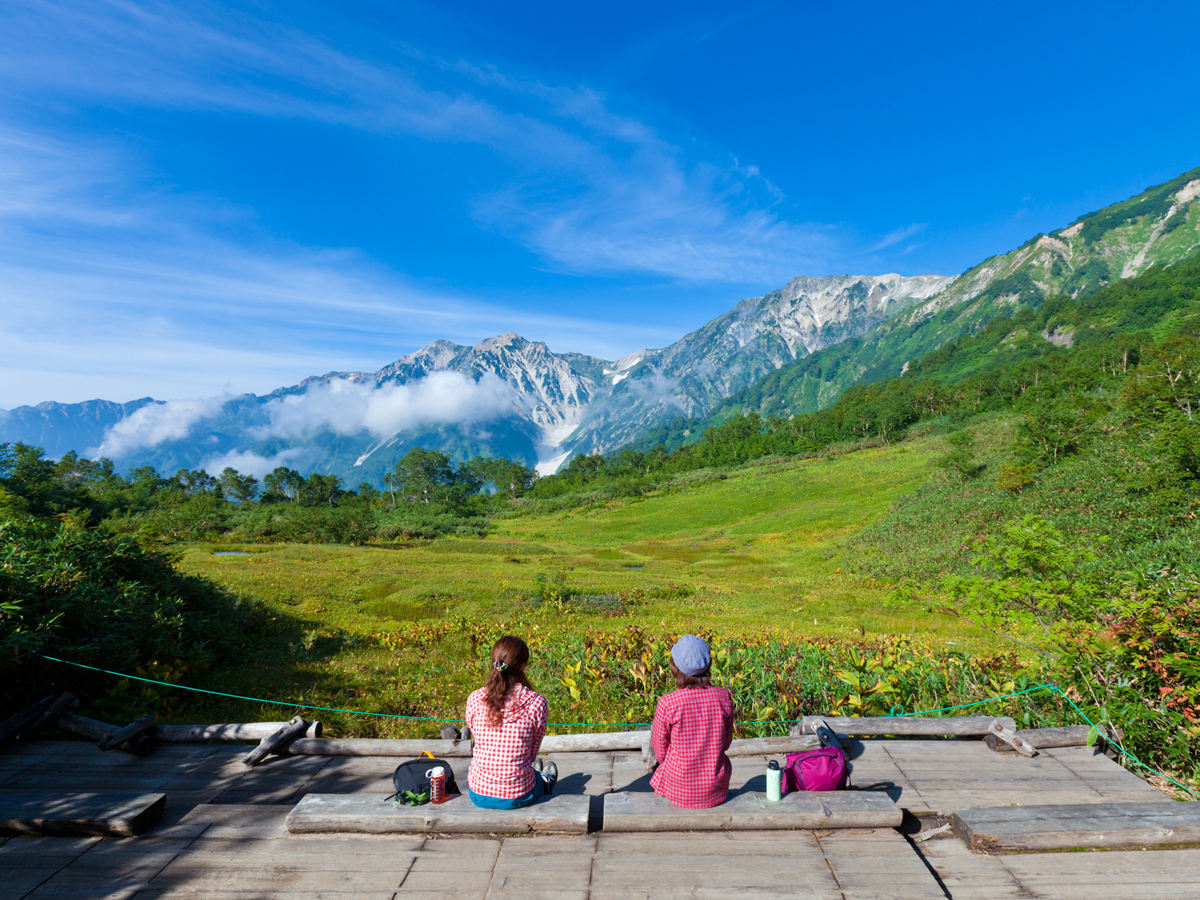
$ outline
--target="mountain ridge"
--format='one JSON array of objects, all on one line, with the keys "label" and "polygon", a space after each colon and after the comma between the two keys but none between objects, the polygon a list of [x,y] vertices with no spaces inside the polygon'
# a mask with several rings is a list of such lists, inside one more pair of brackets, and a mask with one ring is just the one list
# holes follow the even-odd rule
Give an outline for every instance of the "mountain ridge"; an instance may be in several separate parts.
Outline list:
[{"label": "mountain ridge", "polygon": [[1033,237],[1011,252],[990,257],[955,278],[945,291],[882,322],[859,340],[845,342],[779,369],[715,406],[709,415],[687,426],[690,433],[725,420],[736,412],[750,410],[785,416],[814,411],[830,405],[849,387],[902,375],[909,362],[952,340],[973,333],[997,316],[1008,315],[1023,307],[1037,308],[1047,297],[1060,293],[1073,297],[1086,296],[1115,281],[1144,272],[1155,265],[1171,265],[1200,254],[1200,166],[1112,206],[1080,216],[1065,227]]},{"label": "mountain ridge", "polygon": [[[785,362],[865,330],[897,310],[927,298],[950,282],[945,276],[797,276],[778,291],[740,301],[734,308],[664,348],[636,350],[613,362],[575,352],[555,353],[545,344],[510,332],[467,346],[439,339],[372,372],[327,372],[265,394],[228,398],[215,410],[195,409],[191,422],[164,429],[149,420],[168,418],[174,405],[199,401],[147,401],[142,423],[129,417],[109,422],[109,430],[88,447],[71,449],[113,452],[125,465],[187,466],[233,464],[262,468],[266,460],[335,472],[347,478],[377,478],[390,460],[415,444],[441,446],[457,454],[506,455],[538,466],[543,473],[553,471],[575,453],[611,451],[648,426],[685,410],[701,412]],[[498,403],[488,413],[458,421],[432,421],[387,433],[371,424],[380,411],[366,410],[359,429],[302,427],[299,407],[324,395],[345,404],[363,401],[362,390],[403,400],[404,389],[428,385],[455,372],[463,378],[457,388],[470,393],[477,389]],[[143,447],[139,435],[178,432],[182,427],[188,432]],[[1,423],[0,440],[26,439]]]},{"label": "mountain ridge", "polygon": [[677,420],[717,423],[746,408],[782,415],[822,408],[852,385],[903,374],[908,361],[1021,307],[1036,306],[1050,294],[1086,295],[1122,277],[1200,253],[1200,168],[1045,234],[1036,235],[1011,252],[990,257],[957,276],[798,276],[776,291],[747,299],[664,348],[636,350],[613,362],[579,353],[553,353],[546,344],[509,332],[466,346],[439,339],[372,372],[329,372],[265,394],[199,401],[136,401],[132,403],[44,404],[0,414],[0,441],[27,440],[36,432],[51,454],[100,430],[100,439],[85,449],[108,449],[121,465],[272,467],[277,464],[377,481],[394,459],[413,446],[436,447],[458,456],[504,455],[552,472],[576,453],[611,452]]}]

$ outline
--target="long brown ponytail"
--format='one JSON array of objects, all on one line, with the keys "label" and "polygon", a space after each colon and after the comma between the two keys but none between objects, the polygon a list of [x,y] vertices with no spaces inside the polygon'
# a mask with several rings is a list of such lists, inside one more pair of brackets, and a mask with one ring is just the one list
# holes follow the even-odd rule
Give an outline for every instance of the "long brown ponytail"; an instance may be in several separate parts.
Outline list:
[{"label": "long brown ponytail", "polygon": [[499,726],[503,720],[504,700],[515,682],[530,687],[524,670],[529,658],[529,648],[521,638],[511,635],[507,635],[497,640],[492,649],[491,658],[491,666],[485,688],[485,701],[491,713],[490,718],[493,726]]}]

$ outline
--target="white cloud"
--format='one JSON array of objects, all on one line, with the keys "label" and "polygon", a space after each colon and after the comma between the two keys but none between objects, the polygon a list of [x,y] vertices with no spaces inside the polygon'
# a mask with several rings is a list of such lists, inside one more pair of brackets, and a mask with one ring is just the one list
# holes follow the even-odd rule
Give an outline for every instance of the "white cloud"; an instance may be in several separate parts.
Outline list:
[{"label": "white cloud", "polygon": [[645,406],[660,404],[675,407],[689,415],[686,400],[677,390],[683,378],[670,376],[660,371],[653,371],[636,378],[632,378],[626,382],[627,389],[637,394]]},{"label": "white cloud", "polygon": [[[432,425],[476,425],[492,421],[509,411],[521,400],[509,384],[490,371],[476,381],[456,371],[438,371],[416,381],[378,385],[339,378],[310,385],[304,392],[271,399],[262,406],[271,423],[245,429],[242,444],[250,445],[269,438],[303,439],[325,430],[349,437],[367,432],[382,441],[401,431]],[[100,447],[88,453],[119,458],[134,451],[194,435],[203,421],[220,413],[229,396],[204,399],[178,400],[144,406],[108,429]],[[321,452],[296,446],[267,457],[249,450],[235,450],[211,456],[201,465],[213,475],[229,465],[243,473],[262,475],[279,465],[302,466],[316,463]]]},{"label": "white cloud", "polygon": [[323,429],[347,436],[368,432],[381,440],[398,432],[430,424],[473,424],[494,419],[510,409],[517,398],[512,388],[493,373],[486,373],[478,382],[456,371],[438,371],[416,381],[402,384],[390,382],[380,386],[338,379],[310,386],[305,392],[272,400],[264,407],[271,420],[270,425],[253,429],[252,433],[259,439],[270,437],[302,437]]},{"label": "white cloud", "polygon": [[250,451],[233,451],[212,457],[204,461],[200,467],[213,476],[218,476],[227,467],[231,467],[242,474],[249,474],[261,478],[280,466],[305,469],[316,460],[318,454],[307,448],[297,447],[284,450],[270,457],[265,457]]},{"label": "white cloud", "polygon": [[915,223],[904,227],[896,229],[883,236],[879,241],[866,250],[871,253],[879,251],[895,245],[922,231],[927,227],[927,223]]},{"label": "white cloud", "polygon": [[107,429],[100,447],[88,452],[94,456],[121,457],[135,450],[154,446],[168,440],[176,440],[186,437],[201,420],[212,417],[218,413],[228,398],[223,396],[199,400],[176,400],[144,406]]}]

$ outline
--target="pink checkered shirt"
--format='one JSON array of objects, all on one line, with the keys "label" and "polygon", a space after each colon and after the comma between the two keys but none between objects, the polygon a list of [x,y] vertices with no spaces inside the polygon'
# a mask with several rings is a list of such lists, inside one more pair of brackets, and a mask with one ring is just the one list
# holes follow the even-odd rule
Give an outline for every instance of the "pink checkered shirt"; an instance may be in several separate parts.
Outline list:
[{"label": "pink checkered shirt", "polygon": [[543,696],[516,682],[506,696],[502,723],[498,727],[491,724],[490,711],[485,702],[485,690],[481,688],[470,695],[466,705],[465,720],[471,731],[474,742],[468,780],[470,789],[480,795],[501,799],[517,798],[529,793],[534,787],[535,772],[532,768],[546,730],[547,718],[547,701]]},{"label": "pink checkered shirt", "polygon": [[732,741],[734,717],[732,700],[726,688],[709,686],[678,689],[661,697],[658,701],[652,727],[651,743],[659,764],[650,782],[653,790],[679,807],[697,809],[719,805],[727,799],[732,766],[725,753]]}]

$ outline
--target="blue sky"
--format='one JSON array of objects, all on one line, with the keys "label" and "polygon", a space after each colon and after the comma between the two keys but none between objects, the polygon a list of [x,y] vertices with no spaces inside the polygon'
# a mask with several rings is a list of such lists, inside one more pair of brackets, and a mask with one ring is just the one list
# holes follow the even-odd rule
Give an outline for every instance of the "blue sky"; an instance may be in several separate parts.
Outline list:
[{"label": "blue sky", "polygon": [[47,400],[209,397],[222,392],[267,391],[328,370],[372,370],[439,337],[468,344],[511,329],[551,346],[610,358],[670,342],[747,297],[777,288],[796,275],[957,273],[987,257],[1200,164],[1199,73],[1192,44],[1200,22],[1196,4],[1128,3],[882,4],[558,3],[552,4],[27,2],[8,0],[0,18],[0,409]]}]

